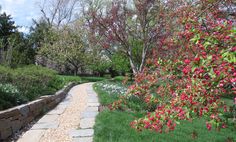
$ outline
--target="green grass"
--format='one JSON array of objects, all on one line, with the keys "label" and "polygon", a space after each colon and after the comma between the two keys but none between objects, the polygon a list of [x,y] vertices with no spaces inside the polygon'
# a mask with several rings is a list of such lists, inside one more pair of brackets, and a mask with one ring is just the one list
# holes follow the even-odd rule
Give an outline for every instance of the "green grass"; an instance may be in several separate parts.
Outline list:
[{"label": "green grass", "polygon": [[[231,126],[226,129],[222,129],[219,131],[214,130],[208,131],[205,125],[205,119],[197,119],[192,122],[182,121],[180,125],[177,125],[175,131],[168,133],[163,133],[161,134],[146,130],[142,132],[138,132],[134,129],[129,126],[130,122],[137,118],[141,118],[144,114],[140,113],[113,111],[106,110],[99,113],[96,119],[96,123],[94,127],[95,131],[95,135],[94,140],[96,142],[187,142],[191,141],[196,142],[232,142],[236,141],[236,129]],[[99,94],[100,103],[104,105],[109,104],[118,99],[117,94],[109,95],[95,84],[94,87],[95,91]],[[198,135],[194,140],[192,136],[193,131]],[[223,99],[227,104],[231,103],[229,99]]]},{"label": "green grass", "polygon": [[92,77],[81,77],[82,82],[93,82],[102,81],[106,79],[105,77],[94,77],[90,76]]},{"label": "green grass", "polygon": [[102,77],[87,77],[73,76],[61,75],[57,75],[58,79],[62,82],[62,85],[65,85],[69,83],[70,82],[74,82],[78,84],[90,82],[93,82],[102,81],[106,79]]},{"label": "green grass", "polygon": [[119,99],[119,95],[117,94],[110,95],[106,92],[104,91],[100,88],[98,88],[100,87],[96,84],[95,83],[93,87],[94,89],[99,95],[99,101],[101,104],[102,105],[106,105],[110,104],[116,100]]},{"label": "green grass", "polygon": [[114,80],[118,81],[122,81],[125,80],[125,76],[117,76],[113,78],[115,79]]},{"label": "green grass", "polygon": [[74,82],[78,84],[80,84],[82,82],[81,77],[77,76],[71,76],[61,75],[57,75],[57,76],[59,79],[60,80],[64,83],[61,84],[68,84],[70,82]]},{"label": "green grass", "polygon": [[[189,141],[198,142],[227,142],[227,139],[232,139],[236,140],[236,136],[234,131],[230,129],[223,129],[219,132],[214,130],[208,131],[205,126],[205,122],[203,119],[195,120],[192,122],[185,121],[178,125],[175,131],[168,133],[163,133],[161,134],[146,130],[142,132],[138,132],[130,127],[129,123],[137,117],[143,116],[141,114],[137,114],[128,112],[110,111],[107,110],[102,112],[98,115],[96,119],[95,130],[95,134],[94,141],[97,142],[191,142]],[[198,138],[192,139],[192,134],[195,130]]]}]

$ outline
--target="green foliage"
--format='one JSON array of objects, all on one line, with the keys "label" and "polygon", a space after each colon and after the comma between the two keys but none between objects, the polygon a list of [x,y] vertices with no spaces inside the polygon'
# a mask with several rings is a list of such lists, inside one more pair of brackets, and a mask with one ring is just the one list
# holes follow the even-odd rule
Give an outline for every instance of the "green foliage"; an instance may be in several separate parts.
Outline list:
[{"label": "green foliage", "polygon": [[10,67],[15,67],[25,65],[33,64],[35,59],[36,52],[35,50],[30,43],[28,38],[26,37],[24,37],[23,33],[16,32],[16,33],[11,36],[9,40],[10,44],[10,48],[12,48],[11,55],[12,56],[10,61],[8,65],[12,66]]},{"label": "green foliage", "polygon": [[10,42],[9,44],[9,39],[11,35],[15,32],[16,28],[14,24],[14,21],[12,21],[11,15],[7,15],[6,13],[2,13],[1,15],[0,13],[0,63],[5,63],[8,57],[7,58],[7,53],[9,46]]},{"label": "green foliage", "polygon": [[42,43],[42,47],[39,49],[38,54],[41,56],[56,62],[58,64],[67,66],[71,70],[73,71],[76,76],[78,74],[78,70],[83,68],[85,66],[86,62],[88,59],[88,55],[83,42],[79,34],[75,32],[71,29],[63,29],[62,31],[58,31],[52,30],[51,33],[51,41]]},{"label": "green foliage", "polygon": [[[80,84],[82,82],[81,77],[77,76],[73,76],[61,75],[57,75],[58,80],[60,80],[59,84],[57,88],[62,88],[62,87],[70,82],[75,82],[76,84]],[[62,86],[59,86],[60,85]]]},{"label": "green foliage", "polygon": [[48,21],[43,20],[39,20],[38,22],[34,20],[33,19],[34,26],[31,27],[30,30],[31,33],[28,38],[29,38],[29,40],[33,47],[37,49],[43,45],[45,43],[47,43],[51,41],[52,39],[53,34],[51,28],[50,30],[50,25],[46,22]]},{"label": "green foliage", "polygon": [[11,15],[7,15],[6,13],[2,13],[1,15],[0,13],[0,26],[1,24],[0,29],[0,37],[6,39],[13,33],[14,33],[14,31],[16,28],[17,27],[13,24],[16,22],[12,21]]},{"label": "green foliage", "polygon": [[6,67],[0,66],[0,77],[1,83],[5,83],[3,84],[9,83],[17,87],[19,90],[22,96],[28,101],[32,100],[42,95],[48,95],[56,91],[58,87],[53,83],[57,82],[56,73],[55,71],[45,68],[39,66],[35,66],[31,65],[33,66],[29,66],[13,69]]},{"label": "green foliage", "polygon": [[125,73],[130,71],[130,66],[128,58],[124,55],[119,53],[115,53],[112,57],[111,59],[112,63],[112,66],[114,70],[121,74],[121,73]]},{"label": "green foliage", "polygon": [[29,38],[22,33],[21,33],[16,29],[19,28],[15,26],[15,24],[10,15],[8,15],[5,13],[1,14],[0,15],[0,64],[3,64],[8,66],[15,67],[22,65],[26,65],[34,63],[35,50],[34,49],[32,45],[31,44],[30,45]]},{"label": "green foliage", "polygon": [[89,76],[85,77],[81,77],[82,82],[93,82],[102,81],[106,79],[105,77],[98,77]]},{"label": "green foliage", "polygon": [[111,95],[109,95],[109,93],[105,91],[104,92],[104,88],[103,90],[100,85],[96,83],[93,87],[95,91],[99,94],[99,102],[103,105],[108,105],[110,104],[119,98],[119,95],[116,93],[115,93]]},{"label": "green foliage", "polygon": [[27,66],[19,68],[13,69],[8,67],[0,66],[0,81],[1,79],[0,88],[0,110],[19,105],[26,102],[31,101],[41,96],[46,95],[52,95],[58,90],[62,88],[70,82],[74,82],[78,84],[82,82],[80,77],[76,76],[69,76],[57,75],[57,72],[40,66],[29,65],[31,66]]},{"label": "green foliage", "polygon": [[90,63],[89,68],[96,73],[97,73],[101,76],[103,76],[108,70],[111,66],[111,61],[107,58],[105,57],[107,56],[97,55],[95,58],[94,56]]},{"label": "green foliage", "polygon": [[7,109],[7,108],[12,107],[16,105],[18,105],[25,102],[25,98],[24,97],[20,95],[20,93],[16,87],[10,84],[0,84],[0,110]]},{"label": "green foliage", "polygon": [[120,82],[124,80],[125,80],[125,76],[118,76],[114,77],[115,82],[116,81],[120,81]]}]

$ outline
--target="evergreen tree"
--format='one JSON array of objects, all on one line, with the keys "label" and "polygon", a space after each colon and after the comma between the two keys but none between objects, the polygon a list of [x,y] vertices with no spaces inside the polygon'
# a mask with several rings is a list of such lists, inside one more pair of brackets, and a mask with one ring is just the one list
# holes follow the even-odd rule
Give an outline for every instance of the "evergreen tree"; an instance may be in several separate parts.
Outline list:
[{"label": "evergreen tree", "polygon": [[12,21],[11,15],[7,15],[4,11],[4,13],[0,14],[0,63],[3,63],[5,61],[6,55],[5,53],[7,52],[9,45],[9,41],[8,41],[11,35],[16,31],[17,27],[14,25],[15,23],[16,22]]}]

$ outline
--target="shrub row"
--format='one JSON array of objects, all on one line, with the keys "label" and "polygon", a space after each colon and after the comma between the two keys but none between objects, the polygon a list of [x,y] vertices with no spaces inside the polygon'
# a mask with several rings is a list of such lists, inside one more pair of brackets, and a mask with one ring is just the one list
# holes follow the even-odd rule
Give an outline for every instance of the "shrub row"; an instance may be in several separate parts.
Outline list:
[{"label": "shrub row", "polygon": [[54,71],[43,67],[31,65],[29,66],[14,69],[2,66],[0,66],[0,110],[4,109],[30,101],[35,99],[40,96],[44,95],[48,95],[53,93],[62,86],[62,80],[58,79],[57,76],[57,72]]}]

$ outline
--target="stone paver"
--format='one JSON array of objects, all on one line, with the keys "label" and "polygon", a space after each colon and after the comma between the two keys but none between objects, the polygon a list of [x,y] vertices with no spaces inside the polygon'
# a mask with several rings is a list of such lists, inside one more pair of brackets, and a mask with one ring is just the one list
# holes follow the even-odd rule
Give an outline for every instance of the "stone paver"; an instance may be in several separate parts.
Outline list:
[{"label": "stone paver", "polygon": [[91,107],[97,107],[101,104],[97,103],[88,103],[88,106]]},{"label": "stone paver", "polygon": [[94,130],[92,129],[82,129],[78,130],[73,130],[69,132],[71,133],[69,133],[71,137],[75,138],[82,137],[92,137],[94,133]]},{"label": "stone paver", "polygon": [[23,136],[25,137],[23,137],[18,140],[18,142],[39,142],[45,131],[46,130],[31,130],[27,131]]},{"label": "stone paver", "polygon": [[75,138],[74,137],[73,142],[93,142],[93,138],[91,137],[81,137],[79,138]]},{"label": "stone paver", "polygon": [[47,122],[43,123],[37,123],[34,125],[33,126],[31,129],[34,130],[49,129],[52,128],[50,129],[55,129],[59,126],[59,122]]},{"label": "stone paver", "polygon": [[95,118],[98,113],[99,112],[94,111],[90,111],[88,112],[84,112],[81,114],[81,118]]},{"label": "stone paver", "polygon": [[97,103],[98,102],[98,98],[94,97],[89,97],[88,99],[88,103]]},{"label": "stone paver", "polygon": [[59,116],[60,115],[55,114],[57,115],[46,115],[41,118],[37,123],[42,123],[51,122],[55,122]]},{"label": "stone paver", "polygon": [[85,111],[98,111],[98,107],[87,107]]},{"label": "stone paver", "polygon": [[59,115],[63,113],[65,110],[67,106],[68,105],[61,105],[52,110],[48,113],[47,114],[51,115],[55,114]]},{"label": "stone paver", "polygon": [[85,119],[81,119],[80,124],[80,128],[82,129],[86,129],[93,128],[93,127],[95,123],[95,118],[83,118]]},{"label": "stone paver", "polygon": [[79,128],[81,129],[77,130],[74,130],[70,132],[71,137],[73,137],[73,142],[91,142],[93,141],[93,137],[94,133],[93,127],[95,123],[95,119],[98,113],[99,101],[96,93],[93,90],[91,85],[87,90],[88,98],[88,102],[87,107],[83,113],[81,115],[80,125]]}]

